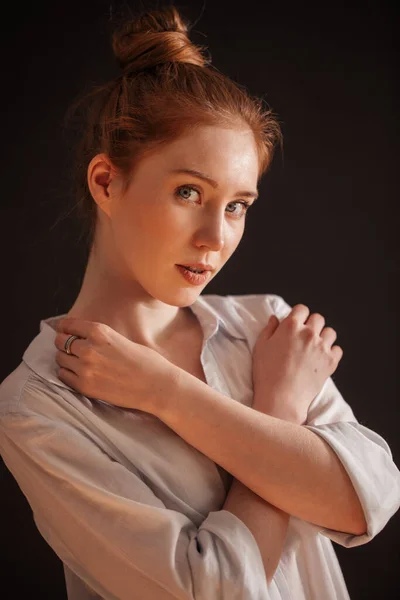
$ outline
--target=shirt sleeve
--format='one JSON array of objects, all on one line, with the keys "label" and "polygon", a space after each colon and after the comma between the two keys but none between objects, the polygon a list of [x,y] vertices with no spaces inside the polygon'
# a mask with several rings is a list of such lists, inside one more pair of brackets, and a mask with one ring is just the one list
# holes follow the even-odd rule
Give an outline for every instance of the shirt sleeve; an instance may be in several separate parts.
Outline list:
[{"label": "shirt sleeve", "polygon": [[[335,452],[342,463],[351,480],[362,506],[367,525],[367,531],[361,536],[321,527],[314,525],[319,532],[344,547],[351,547],[365,544],[381,531],[400,506],[400,473],[393,460],[391,451],[387,443],[380,435],[358,422],[350,406],[344,399],[330,376],[325,382],[320,392],[311,402],[305,427],[323,438]],[[281,321],[290,313],[291,307],[280,296],[270,295],[269,299],[274,312]]]},{"label": "shirt sleeve", "polygon": [[[5,464],[16,480],[32,509],[35,523],[43,537],[63,562],[88,586],[106,600],[170,600],[174,599],[219,600],[270,600],[261,556],[255,538],[245,524],[231,512],[223,510],[210,512],[198,528],[185,514],[167,508],[143,481],[138,470],[128,468],[112,458],[91,438],[89,429],[78,417],[75,425],[34,413],[25,404],[16,412],[8,411],[0,417],[0,450]],[[43,394],[44,390],[28,380],[22,394]],[[50,389],[44,393],[50,395],[58,393]]]}]

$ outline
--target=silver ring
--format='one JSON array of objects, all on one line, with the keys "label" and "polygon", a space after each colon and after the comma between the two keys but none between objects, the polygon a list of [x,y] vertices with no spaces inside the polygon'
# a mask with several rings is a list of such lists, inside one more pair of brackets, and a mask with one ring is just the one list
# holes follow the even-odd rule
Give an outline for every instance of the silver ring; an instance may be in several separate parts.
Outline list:
[{"label": "silver ring", "polygon": [[79,336],[74,335],[70,335],[66,340],[64,346],[64,350],[68,355],[72,354],[70,347],[72,343],[75,339],[80,339]]}]

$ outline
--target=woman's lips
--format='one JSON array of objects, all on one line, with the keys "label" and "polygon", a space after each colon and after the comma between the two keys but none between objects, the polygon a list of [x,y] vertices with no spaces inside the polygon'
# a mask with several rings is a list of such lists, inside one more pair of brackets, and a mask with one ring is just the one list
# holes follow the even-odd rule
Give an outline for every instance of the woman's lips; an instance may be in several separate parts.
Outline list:
[{"label": "woman's lips", "polygon": [[202,273],[195,273],[189,270],[181,265],[176,265],[177,268],[182,275],[185,279],[187,281],[193,285],[201,285],[205,283],[209,279],[211,275],[211,271],[207,270]]}]

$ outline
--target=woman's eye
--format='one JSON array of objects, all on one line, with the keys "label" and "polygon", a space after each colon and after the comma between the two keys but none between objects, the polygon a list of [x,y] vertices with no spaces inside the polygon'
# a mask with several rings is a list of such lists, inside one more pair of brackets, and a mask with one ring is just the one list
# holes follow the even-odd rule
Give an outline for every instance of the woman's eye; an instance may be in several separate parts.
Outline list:
[{"label": "woman's eye", "polygon": [[[177,188],[175,192],[176,196],[185,201],[192,203],[193,193],[200,195],[200,191],[195,187],[191,185],[184,185]],[[228,210],[226,211],[234,217],[238,219],[244,217],[251,204],[246,201],[236,201],[230,202],[227,206],[227,208],[232,205],[235,205],[241,207],[239,210]]]},{"label": "woman's eye", "polygon": [[176,193],[183,199],[186,200],[191,199],[191,192],[195,192],[195,193],[199,194],[199,191],[195,188],[189,185],[185,185],[178,188]]},{"label": "woman's eye", "polygon": [[243,217],[246,213],[250,206],[250,203],[249,203],[245,201],[236,201],[229,204],[237,205],[241,206],[241,211],[237,212],[232,211],[228,211],[236,217],[239,218]]}]

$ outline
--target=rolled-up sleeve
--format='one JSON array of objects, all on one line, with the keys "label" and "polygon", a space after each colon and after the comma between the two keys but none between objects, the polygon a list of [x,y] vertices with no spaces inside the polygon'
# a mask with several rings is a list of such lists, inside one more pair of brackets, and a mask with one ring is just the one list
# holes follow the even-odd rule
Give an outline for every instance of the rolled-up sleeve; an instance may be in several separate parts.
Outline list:
[{"label": "rolled-up sleeve", "polygon": [[[359,423],[350,406],[345,400],[330,376],[325,382],[320,392],[311,402],[305,427],[323,438],[334,450],[347,472],[361,503],[368,529],[364,534],[356,535],[317,526],[318,531],[344,547],[352,547],[367,543],[381,530],[400,507],[400,473],[394,461],[388,444],[379,434]],[[274,312],[280,320],[289,314],[291,307],[279,296],[269,296]]]},{"label": "rolled-up sleeve", "polygon": [[[261,557],[255,538],[245,524],[233,514],[225,510],[210,512],[198,528],[185,514],[167,508],[141,478],[139,469],[130,469],[110,457],[96,442],[79,421],[76,426],[31,412],[25,407],[18,412],[7,412],[0,417],[0,450],[5,463],[31,506],[36,524],[41,534],[66,566],[105,600],[170,600],[174,598],[204,600],[270,600]],[[24,393],[35,393],[34,389],[25,388]]]},{"label": "rolled-up sleeve", "polygon": [[356,422],[338,422],[316,426],[304,426],[323,438],[335,452],[345,468],[350,478],[361,503],[367,525],[367,530],[364,534],[356,535],[333,530],[326,528],[318,528],[320,532],[342,546],[351,547],[365,544],[381,531],[388,521],[399,508],[400,504],[400,473],[393,461],[389,446],[383,438],[366,427]]}]

